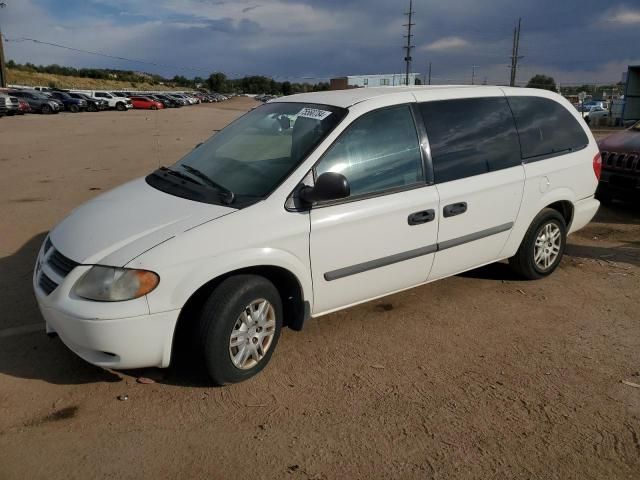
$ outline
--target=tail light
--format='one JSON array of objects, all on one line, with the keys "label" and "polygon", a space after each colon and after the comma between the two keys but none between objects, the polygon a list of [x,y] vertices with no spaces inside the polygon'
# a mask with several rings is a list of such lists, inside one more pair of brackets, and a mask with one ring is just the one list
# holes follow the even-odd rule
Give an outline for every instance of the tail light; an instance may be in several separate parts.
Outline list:
[{"label": "tail light", "polygon": [[600,180],[601,173],[602,167],[602,160],[600,152],[598,152],[595,156],[593,160],[593,168],[595,175],[598,180]]}]

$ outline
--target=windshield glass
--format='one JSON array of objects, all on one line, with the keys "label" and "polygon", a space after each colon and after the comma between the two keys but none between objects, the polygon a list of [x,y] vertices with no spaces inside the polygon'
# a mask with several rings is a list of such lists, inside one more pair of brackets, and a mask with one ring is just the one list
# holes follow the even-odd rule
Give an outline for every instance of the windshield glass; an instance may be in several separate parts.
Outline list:
[{"label": "windshield glass", "polygon": [[215,184],[227,192],[232,192],[236,200],[246,197],[259,198],[266,196],[295,169],[306,156],[345,116],[347,110],[336,107],[312,104],[290,103],[274,103],[263,105],[246,114],[193,150],[170,168],[194,177],[196,171],[207,176],[212,182],[203,181],[209,185]]}]

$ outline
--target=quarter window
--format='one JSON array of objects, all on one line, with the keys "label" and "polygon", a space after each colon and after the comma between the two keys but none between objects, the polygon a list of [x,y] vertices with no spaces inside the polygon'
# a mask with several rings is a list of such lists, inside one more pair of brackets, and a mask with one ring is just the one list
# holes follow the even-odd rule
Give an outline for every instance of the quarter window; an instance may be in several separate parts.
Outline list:
[{"label": "quarter window", "polygon": [[420,107],[431,148],[435,182],[441,183],[516,166],[521,164],[519,140],[512,115],[505,97],[488,97],[439,101],[423,103]]},{"label": "quarter window", "polygon": [[349,182],[352,196],[364,195],[412,185],[423,181],[424,176],[419,142],[412,114],[408,105],[400,105],[371,112],[357,119],[333,145],[321,160],[316,167],[316,176],[326,172],[335,172],[343,174]]},{"label": "quarter window", "polygon": [[578,150],[588,145],[589,141],[583,129],[573,115],[563,106],[558,102],[545,98],[529,96],[507,97],[513,112],[520,137],[522,154],[523,159],[535,159],[535,157],[548,156],[573,150]]}]

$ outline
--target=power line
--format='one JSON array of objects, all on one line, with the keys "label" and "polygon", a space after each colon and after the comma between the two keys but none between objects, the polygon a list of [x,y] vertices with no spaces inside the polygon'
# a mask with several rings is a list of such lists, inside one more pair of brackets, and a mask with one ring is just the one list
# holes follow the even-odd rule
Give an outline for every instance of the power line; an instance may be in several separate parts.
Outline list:
[{"label": "power line", "polygon": [[210,69],[199,67],[190,67],[166,64],[138,59],[129,58],[92,51],[77,48],[50,42],[43,41],[27,37],[23,37],[11,39],[5,37],[6,42],[18,42],[29,41],[38,44],[50,46],[76,52],[94,55],[129,62],[149,65],[159,67],[163,67],[182,70],[192,70],[197,71],[210,72]]}]

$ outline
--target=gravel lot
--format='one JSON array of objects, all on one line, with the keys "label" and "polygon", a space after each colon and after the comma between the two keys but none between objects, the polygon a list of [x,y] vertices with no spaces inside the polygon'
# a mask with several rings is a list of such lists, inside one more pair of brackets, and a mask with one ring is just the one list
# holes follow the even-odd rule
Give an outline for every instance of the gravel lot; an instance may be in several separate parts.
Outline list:
[{"label": "gravel lot", "polygon": [[[554,276],[538,282],[522,282],[513,277],[504,264],[493,265],[310,321],[302,332],[285,331],[270,366],[253,380],[226,388],[210,388],[202,374],[185,363],[166,371],[108,372],[87,364],[67,350],[58,339],[47,338],[32,295],[30,279],[35,256],[46,232],[80,202],[161,165],[166,165],[255,104],[250,98],[237,98],[225,103],[154,112],[107,112],[0,119],[0,457],[0,479],[47,478],[290,478],[294,479],[421,478],[631,479],[640,477],[640,389],[621,382],[640,383],[640,208],[619,204],[613,209],[602,209],[592,224],[570,238],[566,257]],[[136,383],[138,375],[155,379],[153,384]]]}]

